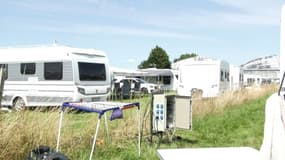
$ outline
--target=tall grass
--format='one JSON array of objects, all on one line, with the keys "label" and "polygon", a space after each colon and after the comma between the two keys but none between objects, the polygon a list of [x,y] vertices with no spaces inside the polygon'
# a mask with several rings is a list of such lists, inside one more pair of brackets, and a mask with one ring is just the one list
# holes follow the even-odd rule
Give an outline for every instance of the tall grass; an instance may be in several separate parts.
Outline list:
[{"label": "tall grass", "polygon": [[221,96],[213,98],[199,99],[195,98],[191,101],[193,101],[193,111],[194,116],[204,116],[210,114],[220,113],[224,111],[225,108],[238,106],[239,105],[244,104],[251,100],[260,98],[261,97],[265,96],[277,91],[279,86],[275,85],[265,85],[260,87],[244,88],[240,90],[234,91],[228,91],[221,95]]},{"label": "tall grass", "polygon": [[29,151],[34,147],[41,145],[39,144],[53,145],[55,141],[56,133],[55,131],[57,127],[55,122],[58,118],[58,114],[54,112],[45,113],[33,112],[16,112],[18,113],[1,114],[0,123],[0,159],[16,159],[14,160],[21,159],[27,159]]},{"label": "tall grass", "polygon": [[[171,143],[166,143],[160,146],[166,148],[212,146],[247,145],[258,147],[261,139],[263,128],[263,114],[264,108],[258,106],[264,106],[265,100],[267,96],[277,89],[273,86],[268,86],[260,88],[246,89],[235,92],[229,92],[218,98],[204,99],[193,99],[193,108],[194,126],[193,131],[178,131],[177,135],[183,137],[185,141],[178,141]],[[30,151],[40,145],[46,145],[55,148],[57,135],[59,115],[59,110],[43,111],[34,110],[30,111],[6,113],[0,113],[0,160],[21,160],[26,159]],[[145,97],[140,99],[126,100],[129,102],[139,101],[141,105],[141,122],[143,131],[142,142],[142,156],[139,158],[137,152],[137,128],[136,109],[131,109],[124,112],[124,119],[112,121],[108,121],[108,126],[110,137],[108,139],[104,121],[103,117],[96,147],[95,154],[96,159],[113,159],[118,160],[127,159],[157,159],[156,150],[155,146],[149,146],[148,138],[149,124],[149,117],[150,97]],[[72,159],[88,159],[98,117],[98,114],[69,112],[65,114],[63,122],[62,135],[60,149],[63,153]],[[254,129],[250,133],[246,132],[248,128]],[[240,116],[244,116],[244,120],[240,120]],[[253,133],[258,133],[258,136],[254,137]],[[111,113],[107,113],[108,118]],[[242,139],[247,139],[247,141],[242,141]],[[215,126],[221,126],[216,129]],[[237,135],[241,136],[235,139]],[[255,120],[257,124],[253,123]]]},{"label": "tall grass", "polygon": [[[27,159],[29,152],[40,145],[46,145],[56,149],[56,140],[58,131],[59,109],[58,110],[46,111],[37,110],[20,112],[4,113],[0,114],[0,159],[7,160],[5,159],[18,160]],[[137,109],[132,109],[124,111],[124,119],[111,121],[108,120],[111,113],[105,113],[107,116],[109,135],[110,138],[107,137],[107,131],[105,125],[105,121],[104,116],[101,120],[101,125],[96,148],[96,159],[106,159],[106,157],[114,157],[111,159],[132,159],[126,157],[138,157],[137,150],[137,140],[138,136],[137,123]],[[97,123],[98,118],[98,114],[91,113],[75,112],[64,113],[63,125],[62,129],[60,150],[72,159],[88,159],[90,152]],[[150,97],[145,97],[141,99],[126,100],[131,102],[140,101],[141,109],[141,122],[146,121],[145,112],[150,104]],[[145,134],[148,130],[144,130]]]},{"label": "tall grass", "polygon": [[189,144],[184,144],[181,146],[194,147],[215,147],[248,146],[253,147],[257,149],[260,147],[263,139],[263,128],[265,113],[265,103],[268,96],[266,95],[254,100],[248,101],[240,105],[237,105],[233,107],[224,108],[223,112],[205,115],[200,117],[197,115],[193,122],[193,130],[190,134],[186,131],[180,131],[180,134],[184,136],[185,139],[189,139],[194,142]]}]

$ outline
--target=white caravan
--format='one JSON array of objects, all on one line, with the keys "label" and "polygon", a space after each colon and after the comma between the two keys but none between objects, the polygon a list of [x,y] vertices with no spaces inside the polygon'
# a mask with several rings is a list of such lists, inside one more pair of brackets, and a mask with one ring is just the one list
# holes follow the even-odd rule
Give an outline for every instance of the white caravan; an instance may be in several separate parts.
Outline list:
[{"label": "white caravan", "polygon": [[229,65],[226,61],[216,60],[209,58],[195,57],[179,61],[173,64],[172,68],[178,70],[179,74],[178,78],[179,82],[177,91],[179,95],[187,96],[191,96],[192,90],[202,90],[202,97],[213,97],[217,96],[221,93],[229,89]]},{"label": "white caravan", "polygon": [[150,68],[146,68],[148,69],[143,69],[137,70],[142,72],[141,77],[142,78],[149,82],[157,84],[160,86],[160,89],[165,90],[177,90],[178,80],[178,74],[177,70],[169,69],[164,69]]},{"label": "white caravan", "polygon": [[20,48],[12,48],[0,49],[0,65],[5,68],[6,72],[3,94],[2,105],[14,107],[16,110],[21,109],[26,106],[51,106],[60,105],[64,102],[69,101],[101,101],[106,100],[110,90],[111,81],[110,78],[109,63],[105,53],[101,51],[92,49],[83,49],[64,46],[52,45],[54,46],[44,46]]}]

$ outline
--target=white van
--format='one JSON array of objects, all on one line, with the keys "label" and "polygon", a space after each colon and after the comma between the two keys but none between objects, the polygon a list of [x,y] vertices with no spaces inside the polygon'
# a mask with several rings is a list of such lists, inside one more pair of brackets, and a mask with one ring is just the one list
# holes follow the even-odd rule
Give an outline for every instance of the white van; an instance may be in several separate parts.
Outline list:
[{"label": "white van", "polygon": [[2,105],[11,107],[17,110],[19,110],[26,106],[53,106],[60,105],[64,102],[69,101],[102,101],[106,100],[109,93],[111,84],[109,67],[109,63],[105,53],[101,51],[92,49],[83,49],[64,46],[52,45],[54,46],[25,47],[27,48],[12,48],[0,49],[0,66],[4,67],[6,71],[3,94]]}]

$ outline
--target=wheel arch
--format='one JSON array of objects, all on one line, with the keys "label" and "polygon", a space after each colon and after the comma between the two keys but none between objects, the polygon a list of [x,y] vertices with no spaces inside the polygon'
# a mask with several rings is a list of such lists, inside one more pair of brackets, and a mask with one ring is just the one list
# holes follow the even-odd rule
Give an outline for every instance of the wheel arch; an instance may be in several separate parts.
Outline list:
[{"label": "wheel arch", "polygon": [[13,106],[15,102],[18,98],[21,98],[24,102],[26,107],[28,103],[27,100],[26,96],[22,95],[16,95],[14,96],[13,97],[11,101],[10,105]]}]

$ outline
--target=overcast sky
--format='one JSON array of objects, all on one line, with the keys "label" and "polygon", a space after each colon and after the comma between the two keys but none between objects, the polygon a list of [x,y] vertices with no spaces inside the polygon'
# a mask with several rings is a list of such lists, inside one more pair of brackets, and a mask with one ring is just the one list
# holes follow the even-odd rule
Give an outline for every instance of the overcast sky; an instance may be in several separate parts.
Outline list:
[{"label": "overcast sky", "polygon": [[151,49],[157,45],[163,48],[168,54],[171,61],[182,54],[195,52],[199,55],[219,59],[225,60],[232,64],[239,65],[245,63],[250,60],[256,58],[269,55],[279,54],[280,19],[282,0],[0,0],[0,47],[33,45],[44,44],[52,44],[55,40],[60,44],[84,48],[93,48],[102,50],[106,52],[112,66],[124,68],[135,69],[140,62],[147,59]]}]

